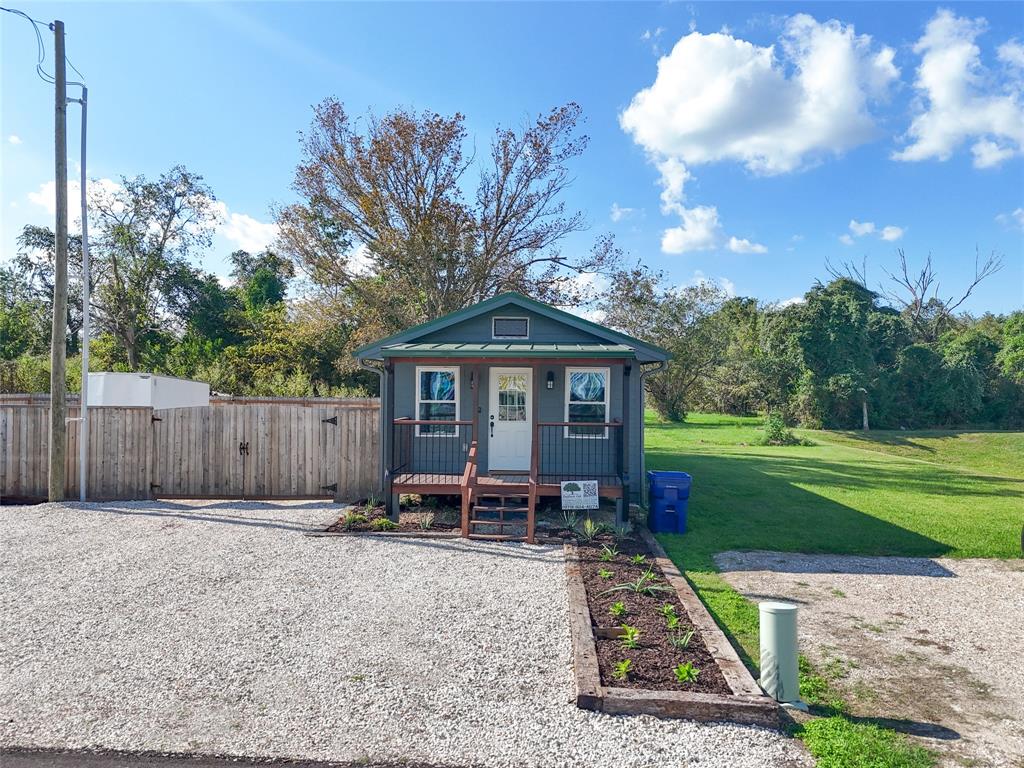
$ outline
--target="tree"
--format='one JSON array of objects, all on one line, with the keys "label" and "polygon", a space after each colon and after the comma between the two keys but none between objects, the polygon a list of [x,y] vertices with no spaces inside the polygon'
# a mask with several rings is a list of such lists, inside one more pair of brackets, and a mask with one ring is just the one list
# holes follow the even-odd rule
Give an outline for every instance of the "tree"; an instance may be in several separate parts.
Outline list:
[{"label": "tree", "polygon": [[568,163],[583,152],[588,140],[575,132],[582,116],[579,106],[571,103],[555,109],[520,130],[496,129],[487,158],[481,161],[475,195],[467,201],[470,170],[479,163],[464,151],[466,132],[463,115],[416,114],[405,110],[353,120],[338,100],[328,99],[315,108],[311,131],[303,137],[303,159],[296,171],[294,188],[303,201],[278,212],[282,249],[325,298],[361,308],[366,318],[363,340],[454,311],[505,290],[517,290],[546,301],[566,305],[590,298],[579,274],[607,269],[619,254],[612,241],[603,237],[589,254],[567,259],[557,246],[568,235],[584,228],[582,213],[567,211],[561,197],[571,182]]},{"label": "tree", "polygon": [[94,300],[99,328],[112,334],[123,347],[129,369],[137,371],[142,349],[148,334],[166,329],[170,323],[164,291],[168,276],[186,262],[195,249],[210,245],[215,218],[215,198],[200,176],[177,165],[153,182],[140,175],[132,179],[123,178],[121,189],[95,193],[91,201],[96,237],[94,248],[97,283]]},{"label": "tree", "polygon": [[294,266],[290,261],[267,249],[254,256],[243,250],[238,250],[229,255],[233,267],[231,275],[240,294],[244,305],[248,308],[257,308],[283,302],[287,294],[289,281],[295,276]]},{"label": "tree", "polygon": [[630,335],[666,348],[673,355],[666,369],[647,378],[647,391],[654,407],[663,418],[673,421],[683,420],[700,384],[710,375],[723,359],[728,342],[726,326],[719,311],[727,297],[724,291],[714,284],[705,281],[681,288],[665,288],[661,274],[638,267],[631,270],[620,270],[614,274],[611,286],[601,301],[600,308],[604,313],[606,324]]},{"label": "tree", "polygon": [[[47,226],[26,225],[16,239],[17,253],[13,261],[14,271],[20,274],[24,290],[24,299],[40,305],[47,318],[51,318],[54,287],[55,249],[56,236]],[[80,235],[68,235],[68,260],[67,353],[71,355],[79,352],[80,342],[79,336],[83,323],[82,290],[82,252]],[[47,329],[45,339],[48,347],[52,329]]]},{"label": "tree", "polygon": [[1024,311],[1018,311],[1010,315],[1005,322],[1003,329],[1003,340],[1002,347],[997,356],[997,362],[1004,376],[1017,383],[1024,385]]}]

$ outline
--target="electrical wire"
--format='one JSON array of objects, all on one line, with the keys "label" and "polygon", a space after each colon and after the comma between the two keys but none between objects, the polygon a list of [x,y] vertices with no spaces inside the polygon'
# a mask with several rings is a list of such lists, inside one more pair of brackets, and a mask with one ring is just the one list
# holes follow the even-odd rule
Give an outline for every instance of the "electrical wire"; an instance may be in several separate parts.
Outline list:
[{"label": "electrical wire", "polygon": [[[45,46],[39,26],[43,25],[52,31],[54,24],[33,18],[21,10],[0,6],[0,11],[8,12],[22,17],[31,23],[37,39],[37,54],[36,71],[41,80],[49,84],[55,84],[55,78],[44,70],[43,65],[46,59]],[[65,61],[83,81],[68,81],[66,85],[85,87],[85,77],[65,55]]]}]

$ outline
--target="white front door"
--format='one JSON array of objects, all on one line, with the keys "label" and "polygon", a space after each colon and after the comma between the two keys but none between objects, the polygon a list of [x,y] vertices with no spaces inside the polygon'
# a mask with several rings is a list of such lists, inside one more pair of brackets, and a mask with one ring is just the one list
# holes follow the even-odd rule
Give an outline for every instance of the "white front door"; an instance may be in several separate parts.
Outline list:
[{"label": "white front door", "polygon": [[531,458],[532,432],[532,370],[528,368],[490,368],[488,424],[488,467],[492,470],[529,470]]}]

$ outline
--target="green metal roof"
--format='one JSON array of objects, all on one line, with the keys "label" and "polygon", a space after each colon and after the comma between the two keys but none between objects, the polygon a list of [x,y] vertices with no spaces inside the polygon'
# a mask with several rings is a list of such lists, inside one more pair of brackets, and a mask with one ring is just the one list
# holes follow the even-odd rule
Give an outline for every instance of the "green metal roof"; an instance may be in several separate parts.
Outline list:
[{"label": "green metal roof", "polygon": [[672,355],[659,346],[639,340],[586,319],[515,292],[506,292],[466,308],[362,346],[353,352],[354,357],[369,359],[379,359],[387,355],[385,350],[398,346],[400,342],[412,342],[417,338],[475,316],[508,305],[512,305],[533,311],[562,323],[582,329],[610,341],[620,341],[629,347],[632,353],[641,361],[669,359]]},{"label": "green metal roof", "polygon": [[529,357],[552,358],[634,358],[635,350],[627,345],[619,344],[585,343],[450,343],[399,343],[386,346],[381,349],[381,356],[386,357],[485,357],[506,358]]}]

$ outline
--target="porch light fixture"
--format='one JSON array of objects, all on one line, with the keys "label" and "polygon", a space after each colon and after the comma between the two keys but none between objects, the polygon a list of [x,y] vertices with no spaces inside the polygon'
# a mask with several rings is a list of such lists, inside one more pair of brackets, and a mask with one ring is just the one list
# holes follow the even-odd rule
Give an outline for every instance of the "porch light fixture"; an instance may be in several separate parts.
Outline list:
[{"label": "porch light fixture", "polygon": [[555,378],[554,371],[549,370],[546,376],[546,388],[550,390],[554,388]]}]

